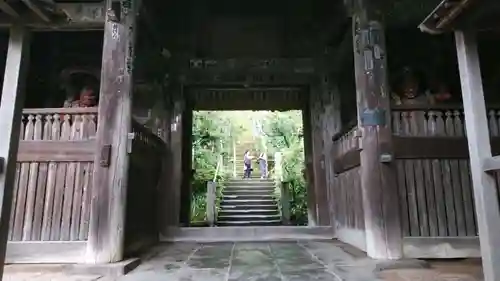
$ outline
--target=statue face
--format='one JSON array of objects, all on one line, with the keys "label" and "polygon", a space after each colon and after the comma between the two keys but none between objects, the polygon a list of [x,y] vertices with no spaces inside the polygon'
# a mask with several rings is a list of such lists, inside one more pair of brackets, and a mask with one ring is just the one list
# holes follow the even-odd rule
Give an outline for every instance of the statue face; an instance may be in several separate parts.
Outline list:
[{"label": "statue face", "polygon": [[403,94],[405,98],[412,98],[417,97],[419,88],[417,80],[413,77],[411,76],[406,78],[404,83],[403,86]]}]

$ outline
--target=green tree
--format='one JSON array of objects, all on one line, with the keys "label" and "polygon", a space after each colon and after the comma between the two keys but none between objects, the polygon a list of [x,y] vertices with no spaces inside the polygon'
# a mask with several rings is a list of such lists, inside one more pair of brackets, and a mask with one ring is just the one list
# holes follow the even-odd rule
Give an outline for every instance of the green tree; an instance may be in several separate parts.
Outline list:
[{"label": "green tree", "polygon": [[[206,197],[206,183],[213,180],[216,173],[217,165],[221,154],[225,160],[230,152],[232,141],[232,137],[235,131],[229,117],[225,114],[221,112],[209,111],[202,111],[198,112],[194,112],[193,119],[193,168],[195,171],[192,181],[192,200],[191,221],[205,221]],[[219,170],[217,182],[223,182],[226,176],[223,170]]]},{"label": "green tree", "polygon": [[299,111],[289,111],[287,112],[275,112],[268,114],[263,122],[263,129],[265,136],[269,153],[281,152],[283,155],[283,175],[284,181],[289,183],[291,198],[291,216],[297,225],[303,225],[307,224],[307,193],[306,184],[302,172],[305,163],[303,137],[303,130],[302,113]]}]

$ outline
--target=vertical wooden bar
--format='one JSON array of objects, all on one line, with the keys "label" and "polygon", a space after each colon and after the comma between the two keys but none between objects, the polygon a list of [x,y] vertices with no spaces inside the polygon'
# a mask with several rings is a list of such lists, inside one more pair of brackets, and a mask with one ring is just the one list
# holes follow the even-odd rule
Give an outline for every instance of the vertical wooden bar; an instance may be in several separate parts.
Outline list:
[{"label": "vertical wooden bar", "polygon": [[280,202],[281,200],[282,214],[282,221],[283,225],[290,225],[290,196],[290,192],[289,187],[290,189],[290,184],[287,182],[282,182],[280,183],[281,193],[281,197]]},{"label": "vertical wooden bar", "polygon": [[211,227],[215,226],[216,218],[216,183],[211,181],[207,182],[207,187],[206,208],[206,212],[207,220],[208,222]]},{"label": "vertical wooden bar", "polygon": [[191,202],[192,198],[191,181],[193,175],[192,170],[192,135],[193,127],[192,129],[193,119],[193,111],[189,105],[186,101],[186,106],[184,107],[182,129],[182,166],[182,174],[181,197],[181,202],[180,219],[179,217],[180,223],[184,226],[189,226],[191,217]]},{"label": "vertical wooden bar", "polygon": [[398,259],[402,257],[402,238],[396,178],[396,168],[392,160],[392,136],[390,106],[390,93],[387,76],[387,69],[384,26],[378,15],[374,1],[360,0],[356,4],[353,20],[353,39],[358,111],[358,123],[361,127],[362,138],[361,165],[361,183],[366,231],[366,237],[367,253],[370,257],[380,259]]},{"label": "vertical wooden bar", "polygon": [[0,131],[4,135],[0,139],[0,157],[2,160],[0,164],[0,202],[1,206],[0,221],[0,276],[2,276],[6,250],[14,184],[15,180],[16,162],[20,133],[22,109],[24,103],[26,78],[29,61],[29,31],[20,26],[15,26],[11,28],[6,63],[2,94],[0,105]]},{"label": "vertical wooden bar", "polygon": [[313,161],[312,136],[313,132],[311,124],[311,108],[310,101],[306,101],[307,106],[303,109],[302,120],[303,118],[304,142],[304,148],[306,169],[305,178],[306,176],[307,196],[308,222],[308,226],[316,226],[317,224],[316,199],[314,186]]},{"label": "vertical wooden bar", "polygon": [[312,90],[310,94],[311,101],[310,105],[311,109],[310,115],[312,144],[312,164],[314,179],[315,201],[316,207],[317,221],[318,225],[324,226],[330,224],[327,191],[327,186],[325,169],[323,132],[324,107],[322,98],[323,96],[323,89],[321,81],[316,81],[316,84],[312,86]]},{"label": "vertical wooden bar", "polygon": [[497,189],[494,176],[482,171],[482,161],[492,157],[491,147],[489,135],[487,115],[484,97],[476,38],[472,32],[456,31],[455,36],[457,53],[461,82],[466,126],[474,194],[479,233],[484,277],[484,281],[491,281],[500,280],[500,251],[498,251],[500,244],[500,214]]},{"label": "vertical wooden bar", "polygon": [[[120,261],[123,257],[124,229],[128,168],[129,157],[127,151],[131,130],[132,110],[133,68],[136,19],[138,8],[137,0],[120,1],[121,5],[117,8],[113,0],[106,0],[106,7],[107,14],[104,29],[104,39],[99,106],[97,139],[97,151],[94,163],[94,175],[92,187],[91,213],[87,254],[87,262],[92,263],[106,263]],[[105,151],[111,145],[111,150],[109,154]]]}]

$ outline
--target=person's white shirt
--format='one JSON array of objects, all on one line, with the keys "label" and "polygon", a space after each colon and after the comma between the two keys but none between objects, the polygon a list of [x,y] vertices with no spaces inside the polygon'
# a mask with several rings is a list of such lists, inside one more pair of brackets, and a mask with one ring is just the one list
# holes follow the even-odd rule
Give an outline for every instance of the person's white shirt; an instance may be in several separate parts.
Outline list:
[{"label": "person's white shirt", "polygon": [[262,153],[259,155],[259,159],[261,159],[265,161],[267,161],[267,154],[266,153]]}]

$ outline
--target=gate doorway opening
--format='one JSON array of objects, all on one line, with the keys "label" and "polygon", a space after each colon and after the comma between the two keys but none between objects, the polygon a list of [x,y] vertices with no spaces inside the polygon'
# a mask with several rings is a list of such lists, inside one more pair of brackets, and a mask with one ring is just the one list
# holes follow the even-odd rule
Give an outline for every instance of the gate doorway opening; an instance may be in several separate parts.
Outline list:
[{"label": "gate doorway opening", "polygon": [[304,152],[302,112],[298,110],[276,112],[272,111],[247,111],[193,111],[192,158],[193,176],[191,180],[191,203],[190,226],[265,226],[288,225],[307,225],[307,193],[308,184],[304,176],[305,162]]}]

